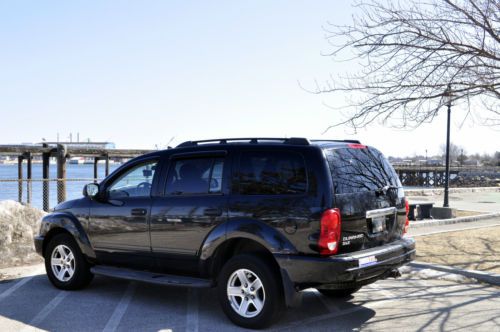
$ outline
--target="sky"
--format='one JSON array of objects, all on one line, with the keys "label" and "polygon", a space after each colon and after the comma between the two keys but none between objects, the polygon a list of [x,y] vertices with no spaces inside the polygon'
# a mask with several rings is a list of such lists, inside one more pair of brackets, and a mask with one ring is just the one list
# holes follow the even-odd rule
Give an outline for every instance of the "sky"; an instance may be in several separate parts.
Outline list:
[{"label": "sky", "polygon": [[[446,116],[444,111],[432,124],[422,125],[418,130],[399,130],[373,125],[353,133],[349,128],[337,127],[324,133],[326,128],[342,119],[340,113],[324,105],[342,105],[343,96],[318,95],[307,92],[301,86],[313,89],[314,80],[323,81],[334,75],[345,73],[356,64],[338,63],[324,54],[332,50],[325,38],[324,28],[328,23],[349,24],[355,10],[347,0],[329,1],[66,1],[0,1],[0,144],[48,141],[69,140],[70,132],[75,140],[78,132],[81,140],[112,141],[119,148],[162,148],[189,140],[226,137],[300,137],[334,139],[356,139],[378,148],[387,155],[408,156],[440,153],[440,147],[445,141]],[[469,119],[463,123],[465,113],[457,107],[452,114],[452,142],[463,147],[467,153],[491,153],[500,149],[500,128],[494,129],[477,125]]]}]

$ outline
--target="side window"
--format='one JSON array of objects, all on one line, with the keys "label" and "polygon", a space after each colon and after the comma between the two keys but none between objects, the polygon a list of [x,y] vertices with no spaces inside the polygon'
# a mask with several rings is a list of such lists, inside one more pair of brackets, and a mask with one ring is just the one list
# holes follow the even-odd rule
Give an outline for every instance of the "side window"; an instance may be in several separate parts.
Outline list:
[{"label": "side window", "polygon": [[307,188],[307,180],[305,164],[301,155],[291,152],[266,152],[252,151],[242,153],[240,161],[240,170],[239,175],[240,193],[248,195],[259,195],[298,194],[306,192]]},{"label": "side window", "polygon": [[158,161],[156,159],[155,161],[151,161],[140,164],[133,167],[120,176],[108,189],[109,198],[138,197],[150,196],[151,192],[152,182]]},{"label": "side window", "polygon": [[222,189],[222,173],[224,162],[222,158],[191,158],[189,159],[180,159],[174,161],[169,170],[167,177],[167,182],[166,193],[170,195],[201,194],[216,193],[220,193]]}]

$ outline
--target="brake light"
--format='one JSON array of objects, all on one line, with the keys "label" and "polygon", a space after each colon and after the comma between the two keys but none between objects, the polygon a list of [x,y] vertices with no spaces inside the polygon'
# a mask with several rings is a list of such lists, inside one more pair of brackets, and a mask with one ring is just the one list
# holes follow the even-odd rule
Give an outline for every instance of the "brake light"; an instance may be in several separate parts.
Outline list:
[{"label": "brake light", "polygon": [[350,148],[357,149],[362,149],[366,148],[366,146],[362,144],[352,143],[350,144],[348,144],[349,149]]},{"label": "brake light", "polygon": [[321,255],[332,255],[337,253],[340,242],[341,230],[341,214],[338,208],[330,209],[323,212],[320,223],[320,233],[318,242],[319,250]]},{"label": "brake light", "polygon": [[405,204],[406,214],[406,218],[405,225],[403,231],[403,235],[405,235],[408,231],[410,225],[408,217],[409,213],[409,203],[407,199],[405,197]]}]

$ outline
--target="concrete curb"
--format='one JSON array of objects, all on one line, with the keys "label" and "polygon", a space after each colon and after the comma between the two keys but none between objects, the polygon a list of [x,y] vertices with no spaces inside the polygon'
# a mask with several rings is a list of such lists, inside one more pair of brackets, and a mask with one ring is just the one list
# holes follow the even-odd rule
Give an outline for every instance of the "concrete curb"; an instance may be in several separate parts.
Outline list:
[{"label": "concrete curb", "polygon": [[500,286],[500,274],[473,270],[465,270],[441,265],[419,262],[414,261],[414,262],[409,263],[409,266],[419,269],[429,269],[436,270],[442,272],[461,275],[467,278],[474,279],[480,282],[487,283],[496,286]]},{"label": "concrete curb", "polygon": [[430,227],[438,225],[444,225],[460,223],[471,222],[483,220],[492,219],[500,217],[500,212],[492,212],[494,213],[480,214],[482,215],[470,216],[460,217],[448,219],[439,219],[424,221],[410,221],[410,227],[415,228]]}]

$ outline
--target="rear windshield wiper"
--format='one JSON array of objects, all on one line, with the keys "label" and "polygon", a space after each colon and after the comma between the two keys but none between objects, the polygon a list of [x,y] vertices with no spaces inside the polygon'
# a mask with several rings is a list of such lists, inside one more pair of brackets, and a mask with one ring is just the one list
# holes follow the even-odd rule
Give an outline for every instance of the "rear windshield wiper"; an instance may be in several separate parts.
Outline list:
[{"label": "rear windshield wiper", "polygon": [[398,187],[393,185],[386,185],[386,186],[376,189],[375,191],[377,195],[386,195],[389,190],[392,189],[398,189]]}]

